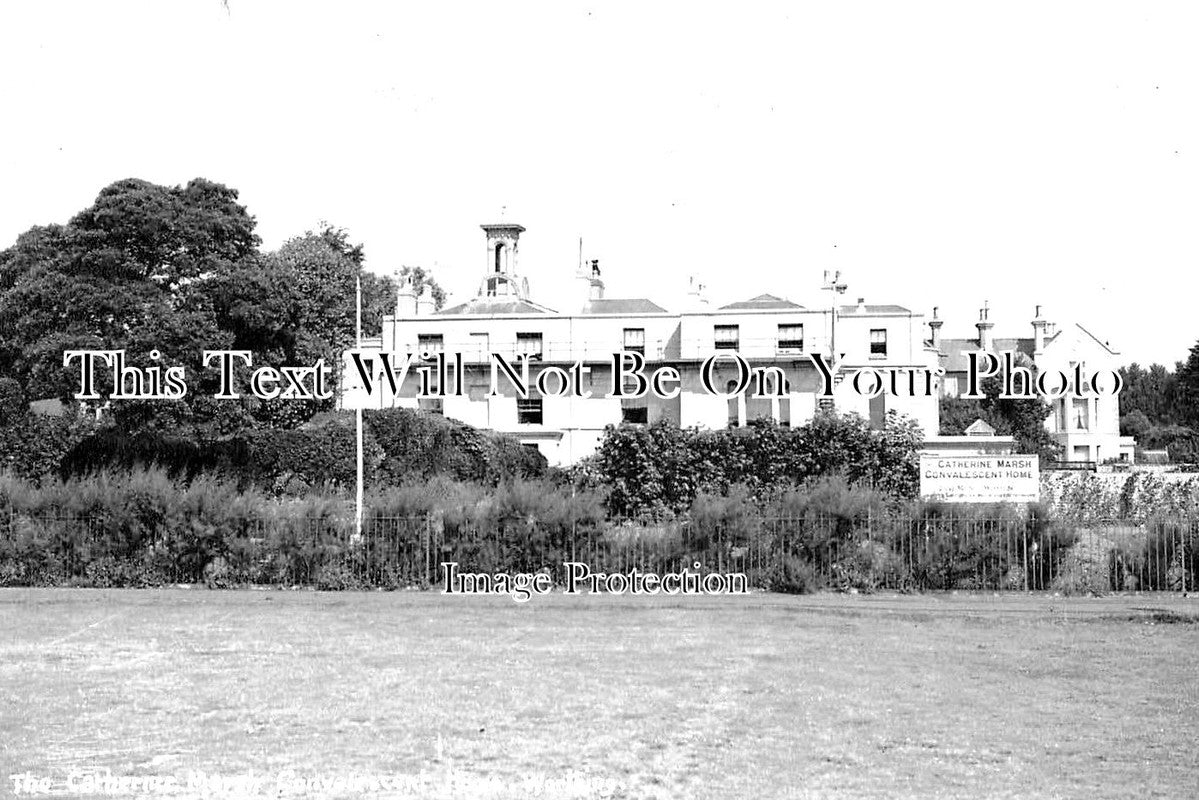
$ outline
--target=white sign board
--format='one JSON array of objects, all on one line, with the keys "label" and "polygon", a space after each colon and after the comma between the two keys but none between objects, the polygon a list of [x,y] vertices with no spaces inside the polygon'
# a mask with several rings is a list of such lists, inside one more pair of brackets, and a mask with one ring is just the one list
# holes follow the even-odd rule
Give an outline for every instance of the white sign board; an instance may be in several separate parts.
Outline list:
[{"label": "white sign board", "polygon": [[949,502],[978,503],[1005,502],[1034,502],[1040,499],[1038,456],[1032,455],[946,456],[922,454],[920,460],[920,491],[922,499],[937,499]]}]

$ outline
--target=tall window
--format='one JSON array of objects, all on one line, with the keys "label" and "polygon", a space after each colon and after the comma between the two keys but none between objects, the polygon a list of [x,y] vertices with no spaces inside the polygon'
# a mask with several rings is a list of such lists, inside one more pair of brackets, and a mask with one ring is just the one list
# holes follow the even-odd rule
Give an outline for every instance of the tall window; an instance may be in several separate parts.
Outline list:
[{"label": "tall window", "polygon": [[497,243],[495,247],[495,273],[502,273],[502,263],[504,246],[503,243]]},{"label": "tall window", "polygon": [[714,343],[715,349],[739,350],[739,326],[735,325],[718,325],[714,327]]},{"label": "tall window", "polygon": [[428,353],[432,354],[439,353],[444,351],[444,337],[440,334],[418,334],[418,338],[417,349],[419,354]]},{"label": "tall window", "polygon": [[625,328],[623,331],[623,348],[625,351],[636,352],[645,355],[645,332],[643,328]]},{"label": "tall window", "polygon": [[870,334],[870,355],[875,356],[885,356],[887,353],[887,333],[886,329],[871,329]]},{"label": "tall window", "polygon": [[1089,400],[1085,398],[1074,398],[1072,404],[1072,418],[1074,429],[1080,431],[1088,431],[1090,427],[1089,420]]},{"label": "tall window", "polygon": [[543,355],[543,345],[542,334],[539,332],[518,332],[516,336],[516,353],[518,356],[522,354],[528,354],[531,360],[540,360]]},{"label": "tall window", "polygon": [[517,420],[518,424],[532,424],[539,425],[543,423],[543,398],[517,399]]},{"label": "tall window", "polygon": [[778,324],[778,350],[787,350],[802,351],[804,344],[803,324]]}]

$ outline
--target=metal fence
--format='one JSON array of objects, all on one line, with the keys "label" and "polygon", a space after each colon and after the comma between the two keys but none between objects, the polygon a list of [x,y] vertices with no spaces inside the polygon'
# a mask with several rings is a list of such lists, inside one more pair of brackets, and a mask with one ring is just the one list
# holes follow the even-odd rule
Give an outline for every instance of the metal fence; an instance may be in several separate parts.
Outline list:
[{"label": "metal fence", "polygon": [[566,562],[582,562],[592,573],[742,573],[751,586],[774,591],[847,590],[1053,590],[1067,592],[1190,591],[1199,577],[1199,521],[1185,519],[1079,522],[939,516],[789,517],[752,516],[710,521],[616,521],[548,522],[530,518],[501,518],[484,525],[437,516],[406,518],[368,516],[359,535],[353,520],[336,517],[309,518],[127,519],[20,513],[0,510],[0,585],[61,585],[133,586],[184,583],[230,586],[256,584],[327,588],[438,587],[447,564],[455,563],[461,571],[514,574],[547,571],[555,583],[562,582]]}]

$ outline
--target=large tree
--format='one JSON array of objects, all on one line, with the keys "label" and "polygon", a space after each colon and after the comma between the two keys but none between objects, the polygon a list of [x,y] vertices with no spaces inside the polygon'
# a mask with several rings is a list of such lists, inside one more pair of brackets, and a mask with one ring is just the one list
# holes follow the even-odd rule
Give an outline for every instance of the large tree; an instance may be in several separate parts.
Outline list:
[{"label": "large tree", "polygon": [[1178,365],[1176,371],[1176,403],[1178,422],[1193,429],[1199,429],[1199,341],[1190,350],[1187,360]]},{"label": "large tree", "polygon": [[[208,289],[217,277],[247,270],[258,246],[253,219],[238,202],[235,190],[198,178],[181,187],[167,187],[129,178],[104,188],[94,203],[62,226],[34,227],[0,255],[0,337],[4,370],[21,382],[28,397],[69,397],[76,389],[78,368],[63,368],[63,351],[73,349],[126,349],[130,363],[141,366],[181,364],[198,370],[202,349],[227,346],[230,337],[218,326]],[[157,361],[150,359],[152,349],[162,354]]]},{"label": "large tree", "polygon": [[[1000,397],[1003,387],[998,377],[989,377],[982,380],[980,387],[985,397],[981,399],[966,399],[958,397],[943,397],[940,401],[940,432],[944,435],[962,435],[965,428],[977,419],[982,419],[993,427],[999,435],[1014,436],[1017,453],[1037,454],[1047,460],[1054,460],[1060,457],[1060,447],[1045,428],[1045,421],[1052,412],[1052,406],[1040,397],[1025,399],[1009,399]],[[1026,357],[1020,357],[1017,364],[1032,370],[1035,380],[1035,365]]]},{"label": "large tree", "polygon": [[1122,416],[1141,412],[1153,425],[1169,425],[1178,423],[1181,416],[1178,375],[1161,364],[1153,364],[1146,369],[1135,363],[1120,369],[1123,386],[1120,396],[1120,408]]},{"label": "large tree", "polygon": [[[363,271],[363,249],[333,225],[290,239],[274,252],[262,253],[253,218],[237,200],[237,191],[202,178],[174,188],[129,178],[103,188],[94,203],[63,224],[33,227],[0,255],[0,373],[16,381],[3,392],[4,417],[14,429],[29,425],[9,410],[32,399],[58,398],[69,402],[79,386],[79,365],[62,366],[66,350],[124,350],[131,366],[185,367],[189,391],[184,401],[119,401],[107,416],[122,435],[182,436],[195,443],[238,435],[249,427],[293,427],[332,403],[283,400],[260,402],[244,394],[240,402],[213,399],[220,372],[202,365],[203,350],[234,349],[251,351],[254,366],[309,366],[324,357],[335,381],[340,371],[340,353],[355,340],[355,283],[362,278],[364,334],[379,335],[383,315],[395,310],[395,281]],[[410,270],[419,283],[431,285],[438,305],[445,295],[425,270]],[[109,376],[103,373],[99,391],[107,395]]]}]

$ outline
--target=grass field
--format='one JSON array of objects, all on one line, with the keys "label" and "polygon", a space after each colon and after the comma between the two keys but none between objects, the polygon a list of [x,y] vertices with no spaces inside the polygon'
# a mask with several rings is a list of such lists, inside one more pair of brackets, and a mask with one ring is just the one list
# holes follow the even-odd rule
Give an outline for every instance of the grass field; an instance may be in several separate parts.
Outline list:
[{"label": "grass field", "polygon": [[[43,776],[61,785],[78,770],[110,770],[113,776],[176,776],[173,796],[248,796],[212,790],[215,781],[240,779],[249,796],[277,796],[277,773],[288,768],[310,783],[285,783],[283,796],[527,796],[522,779],[589,776],[613,782],[551,786],[544,797],[581,796],[723,798],[824,797],[1196,797],[1199,786],[1199,601],[1177,596],[1082,598],[1010,595],[663,598],[548,596],[518,605],[505,598],[458,598],[432,593],[326,593],[269,591],[0,590],[0,791],[13,793],[12,773]],[[373,793],[316,782],[363,775],[404,776],[429,783],[414,795],[399,783]],[[210,781],[203,790],[181,791],[201,773]]]}]

